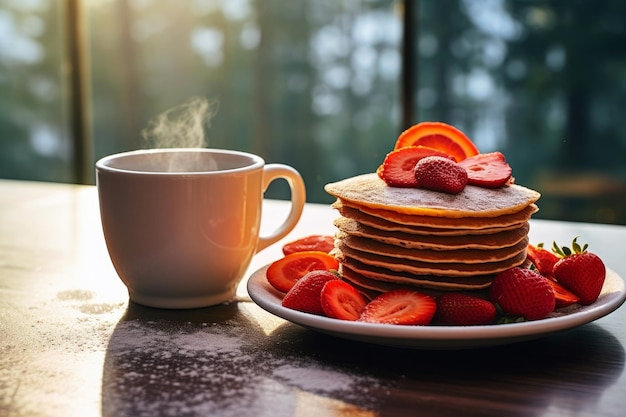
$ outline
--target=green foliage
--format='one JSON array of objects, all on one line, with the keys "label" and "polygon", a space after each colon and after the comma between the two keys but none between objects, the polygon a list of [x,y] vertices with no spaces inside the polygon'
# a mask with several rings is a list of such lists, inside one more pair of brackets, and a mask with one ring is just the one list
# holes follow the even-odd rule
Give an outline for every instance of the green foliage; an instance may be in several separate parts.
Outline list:
[{"label": "green foliage", "polygon": [[[240,149],[261,155],[267,162],[289,163],[301,172],[308,187],[308,201],[328,203],[332,200],[323,190],[324,183],[375,170],[393,146],[401,127],[402,0],[342,0],[140,1],[116,0],[85,3],[94,160],[111,153],[145,147],[142,132],[156,116],[199,96],[220,103],[205,131],[207,147]],[[409,19],[416,32],[415,121],[442,120],[464,130],[483,152],[499,150],[506,154],[517,182],[542,191],[540,218],[626,223],[626,169],[622,161],[626,150],[626,122],[621,115],[626,90],[626,2],[619,0],[552,0],[484,2],[469,0],[420,1],[417,13]],[[69,106],[65,2],[58,0],[37,0],[29,2],[11,1],[3,5],[3,34],[11,34],[0,41],[0,177],[73,182],[72,167],[74,157],[68,111]],[[595,175],[611,180],[610,187],[587,186],[586,179]],[[268,192],[269,197],[286,198],[288,187],[276,183]],[[568,182],[574,175],[583,183]]]}]

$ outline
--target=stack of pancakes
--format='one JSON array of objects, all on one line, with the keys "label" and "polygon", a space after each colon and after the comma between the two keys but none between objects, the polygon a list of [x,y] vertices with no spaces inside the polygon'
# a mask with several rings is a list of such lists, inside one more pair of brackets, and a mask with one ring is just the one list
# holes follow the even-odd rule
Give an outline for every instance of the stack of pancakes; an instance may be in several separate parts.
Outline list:
[{"label": "stack of pancakes", "polygon": [[497,273],[525,263],[530,218],[538,209],[535,203],[541,196],[535,191],[512,183],[496,190],[468,185],[460,194],[450,194],[418,188],[389,187],[375,174],[366,174],[326,185],[325,190],[337,199],[333,206],[342,216],[335,220],[337,230],[333,254],[340,262],[342,276],[369,296],[403,286],[417,287],[427,290],[478,290],[488,288]]}]

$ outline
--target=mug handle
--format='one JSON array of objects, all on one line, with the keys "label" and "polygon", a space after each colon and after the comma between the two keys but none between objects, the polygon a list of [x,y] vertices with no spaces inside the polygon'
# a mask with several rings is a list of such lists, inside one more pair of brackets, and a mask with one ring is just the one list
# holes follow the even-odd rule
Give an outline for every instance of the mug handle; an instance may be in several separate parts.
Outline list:
[{"label": "mug handle", "polygon": [[285,179],[290,187],[291,193],[291,210],[285,221],[271,234],[263,236],[259,236],[256,252],[258,252],[279,240],[288,234],[297,224],[301,216],[306,200],[306,193],[304,181],[298,172],[293,168],[289,166],[281,164],[268,164],[264,166],[262,189],[264,193],[272,181],[279,179]]}]

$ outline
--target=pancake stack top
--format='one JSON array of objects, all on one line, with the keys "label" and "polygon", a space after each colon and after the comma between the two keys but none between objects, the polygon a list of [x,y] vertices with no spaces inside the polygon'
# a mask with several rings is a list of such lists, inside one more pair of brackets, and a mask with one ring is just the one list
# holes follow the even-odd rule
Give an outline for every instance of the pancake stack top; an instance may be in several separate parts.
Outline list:
[{"label": "pancake stack top", "polygon": [[337,199],[333,206],[342,215],[333,222],[337,229],[333,254],[339,260],[342,276],[369,297],[395,288],[407,286],[424,290],[446,291],[457,290],[479,290],[487,288],[498,273],[525,262],[530,218],[538,209],[535,203],[541,195],[536,191],[511,183],[496,189],[467,185],[458,195],[420,188],[403,188],[390,186],[374,172],[350,178],[326,185],[325,190]]}]

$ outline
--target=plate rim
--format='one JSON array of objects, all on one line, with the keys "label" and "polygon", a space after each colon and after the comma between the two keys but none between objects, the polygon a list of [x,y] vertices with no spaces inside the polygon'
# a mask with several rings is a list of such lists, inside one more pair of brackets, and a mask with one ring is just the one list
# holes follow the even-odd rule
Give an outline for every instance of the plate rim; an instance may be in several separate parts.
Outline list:
[{"label": "plate rim", "polygon": [[[595,303],[588,306],[582,306],[576,311],[540,320],[506,324],[469,326],[408,326],[344,321],[285,308],[278,301],[282,295],[270,285],[265,276],[269,264],[254,271],[249,277],[246,285],[248,294],[255,303],[268,312],[292,323],[315,330],[341,337],[360,340],[385,345],[392,341],[395,346],[400,339],[404,345],[416,347],[439,345],[443,346],[465,342],[472,346],[484,344],[495,344],[508,343],[507,340],[536,338],[589,323],[607,315],[618,309],[626,299],[626,291],[624,280],[614,271],[607,268],[605,281],[601,295]],[[615,288],[606,293],[609,286]]]}]

